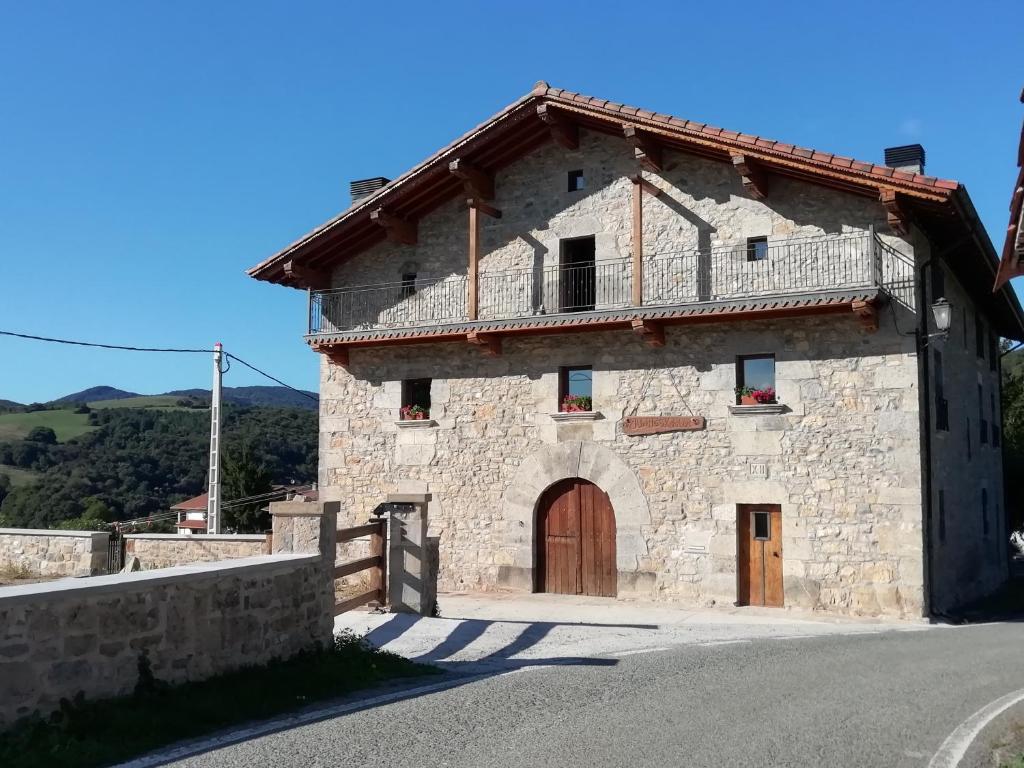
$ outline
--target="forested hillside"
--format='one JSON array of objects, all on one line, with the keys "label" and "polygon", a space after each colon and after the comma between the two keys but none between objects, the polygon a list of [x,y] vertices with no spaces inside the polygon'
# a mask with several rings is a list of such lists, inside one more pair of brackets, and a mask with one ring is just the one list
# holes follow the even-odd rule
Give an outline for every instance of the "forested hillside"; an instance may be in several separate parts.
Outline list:
[{"label": "forested hillside", "polygon": [[[25,527],[54,527],[76,518],[119,520],[139,517],[166,510],[172,504],[205,491],[210,416],[207,411],[122,409],[93,410],[87,417],[92,430],[61,444],[52,430],[42,427],[35,429],[22,439],[0,442],[0,463],[36,474],[34,481],[14,487],[0,465],[0,526]],[[225,455],[225,484],[244,489],[246,484],[315,482],[317,461],[317,412],[303,409],[226,406],[224,411],[223,444]],[[228,478],[230,471],[240,477]]]}]

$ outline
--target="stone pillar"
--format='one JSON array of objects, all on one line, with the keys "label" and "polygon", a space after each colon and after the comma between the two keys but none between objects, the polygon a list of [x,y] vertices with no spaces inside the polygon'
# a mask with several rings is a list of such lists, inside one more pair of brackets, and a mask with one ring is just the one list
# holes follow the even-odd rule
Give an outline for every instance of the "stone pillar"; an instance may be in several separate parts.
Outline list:
[{"label": "stone pillar", "polygon": [[427,505],[431,498],[431,494],[421,493],[417,494],[392,494],[387,497],[387,503],[392,506],[389,522],[389,578],[388,593],[391,610],[395,612],[410,612],[422,615],[432,615],[436,599],[436,575],[430,565],[427,535],[428,524]]},{"label": "stone pillar", "polygon": [[319,597],[324,645],[333,643],[335,593],[334,586],[334,570],[336,555],[337,518],[341,502],[327,502],[319,503],[295,501],[270,503],[270,513],[272,517],[272,554],[320,554],[322,577],[319,587]]}]

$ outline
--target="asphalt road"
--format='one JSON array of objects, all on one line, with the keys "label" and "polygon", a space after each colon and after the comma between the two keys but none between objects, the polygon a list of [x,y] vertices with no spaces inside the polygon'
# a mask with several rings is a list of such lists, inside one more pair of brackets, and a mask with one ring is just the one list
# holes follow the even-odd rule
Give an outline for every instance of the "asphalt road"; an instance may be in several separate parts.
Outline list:
[{"label": "asphalt road", "polygon": [[608,766],[926,766],[944,739],[966,719],[993,700],[1024,687],[1024,663],[1021,658],[1024,624],[999,624],[925,631],[795,638],[762,638],[711,645],[689,645],[633,655],[590,659],[575,665],[531,666],[440,691],[369,708],[239,743],[170,764],[192,768],[363,766],[583,766],[593,768]]}]

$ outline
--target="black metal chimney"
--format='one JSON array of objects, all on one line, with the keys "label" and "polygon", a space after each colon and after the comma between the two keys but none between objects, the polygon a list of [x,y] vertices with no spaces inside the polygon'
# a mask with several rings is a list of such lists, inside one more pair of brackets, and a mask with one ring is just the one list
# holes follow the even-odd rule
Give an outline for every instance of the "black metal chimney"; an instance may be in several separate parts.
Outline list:
[{"label": "black metal chimney", "polygon": [[885,165],[900,170],[920,174],[924,174],[925,158],[925,149],[919,144],[908,145],[886,148],[884,151]]},{"label": "black metal chimney", "polygon": [[366,197],[372,194],[386,185],[390,180],[383,177],[374,177],[369,179],[355,180],[350,182],[350,190],[351,200],[353,204]]}]

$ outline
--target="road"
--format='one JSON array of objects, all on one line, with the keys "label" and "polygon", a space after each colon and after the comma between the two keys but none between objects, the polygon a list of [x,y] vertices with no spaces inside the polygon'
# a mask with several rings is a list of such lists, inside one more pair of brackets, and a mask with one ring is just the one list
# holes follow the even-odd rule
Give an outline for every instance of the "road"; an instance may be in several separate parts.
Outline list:
[{"label": "road", "polygon": [[[552,629],[543,625],[525,626],[512,653],[489,653],[486,661],[448,667],[476,677],[448,688],[385,703],[257,737],[168,764],[191,768],[362,766],[605,766],[927,766],[938,748],[955,728],[986,704],[1024,686],[1024,664],[1019,661],[1024,624],[927,628],[833,624],[833,630],[794,636],[772,623],[743,630],[727,624],[730,639],[699,637],[691,642],[554,658],[548,653],[532,658],[523,649],[539,649]],[[384,617],[380,627],[391,627],[391,643],[413,633],[413,627],[393,627],[394,617]],[[435,659],[455,656],[452,631],[448,648],[435,652]],[[592,629],[601,636],[618,634],[605,628]],[[474,629],[466,636],[478,638],[487,632]]]}]

